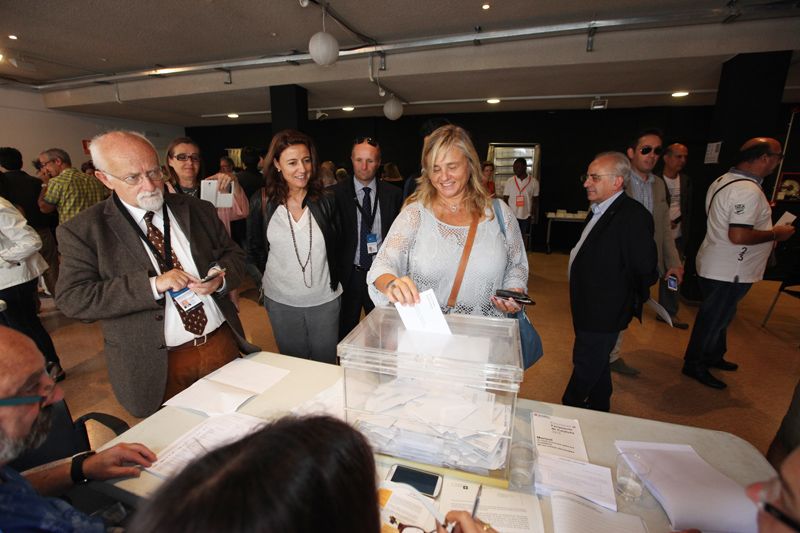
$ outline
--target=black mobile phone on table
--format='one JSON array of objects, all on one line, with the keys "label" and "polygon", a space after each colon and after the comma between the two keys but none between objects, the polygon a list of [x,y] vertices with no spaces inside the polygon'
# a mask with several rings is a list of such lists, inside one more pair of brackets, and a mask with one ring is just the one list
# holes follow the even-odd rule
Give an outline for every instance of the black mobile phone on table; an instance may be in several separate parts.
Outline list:
[{"label": "black mobile phone on table", "polygon": [[511,299],[520,304],[525,305],[535,305],[535,302],[527,295],[521,292],[502,289],[496,291],[496,296],[503,298]]}]

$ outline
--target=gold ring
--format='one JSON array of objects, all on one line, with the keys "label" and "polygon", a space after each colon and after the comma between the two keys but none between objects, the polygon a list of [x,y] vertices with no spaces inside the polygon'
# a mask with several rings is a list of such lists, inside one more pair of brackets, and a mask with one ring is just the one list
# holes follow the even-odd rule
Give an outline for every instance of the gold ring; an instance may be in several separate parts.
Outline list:
[{"label": "gold ring", "polygon": [[491,526],[490,523],[486,522],[483,525],[483,531],[487,531],[491,530]]}]

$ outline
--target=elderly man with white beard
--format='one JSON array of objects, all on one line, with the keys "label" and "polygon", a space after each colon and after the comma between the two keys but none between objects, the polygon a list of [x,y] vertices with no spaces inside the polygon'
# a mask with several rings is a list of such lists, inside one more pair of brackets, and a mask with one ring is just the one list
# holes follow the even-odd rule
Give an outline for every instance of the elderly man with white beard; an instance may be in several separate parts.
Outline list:
[{"label": "elderly man with white beard", "polygon": [[59,227],[57,233],[62,259],[56,297],[57,306],[68,316],[86,320],[101,320],[110,381],[118,401],[134,416],[145,417],[156,411],[162,402],[241,354],[260,350],[246,340],[237,312],[226,293],[238,286],[244,273],[244,253],[228,236],[212,204],[186,195],[164,195],[164,178],[154,146],[143,136],[134,132],[116,131],[96,136],[89,147],[97,170],[95,175],[114,194]]}]

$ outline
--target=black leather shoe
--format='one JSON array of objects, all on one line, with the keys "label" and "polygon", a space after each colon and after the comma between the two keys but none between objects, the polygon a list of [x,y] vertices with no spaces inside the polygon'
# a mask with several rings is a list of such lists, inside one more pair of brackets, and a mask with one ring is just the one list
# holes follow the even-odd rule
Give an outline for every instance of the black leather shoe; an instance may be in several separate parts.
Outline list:
[{"label": "black leather shoe", "polygon": [[[679,329],[685,330],[689,328],[689,324],[678,320],[677,317],[671,317],[673,327]],[[666,323],[666,321],[658,315],[655,316],[657,321]]]},{"label": "black leather shoe", "polygon": [[684,367],[681,372],[687,376],[692,378],[709,387],[717,389],[723,389],[727,387],[726,383],[716,378],[707,370],[691,370]]},{"label": "black leather shoe", "polygon": [[716,362],[709,365],[714,368],[726,371],[734,371],[738,369],[739,365],[735,363],[727,361],[722,359]]}]

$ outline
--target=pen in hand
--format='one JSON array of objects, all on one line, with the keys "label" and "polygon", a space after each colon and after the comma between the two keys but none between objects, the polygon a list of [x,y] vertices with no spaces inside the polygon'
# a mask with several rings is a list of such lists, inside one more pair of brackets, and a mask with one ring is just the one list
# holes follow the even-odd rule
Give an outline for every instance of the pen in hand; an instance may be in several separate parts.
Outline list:
[{"label": "pen in hand", "polygon": [[482,492],[483,485],[481,484],[479,487],[474,503],[471,515],[473,519],[476,518],[476,513],[480,503],[480,500]]}]

